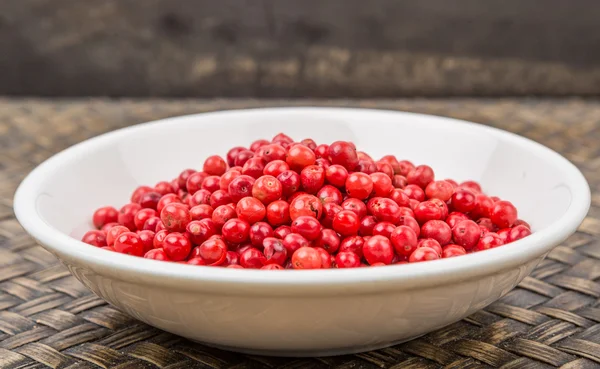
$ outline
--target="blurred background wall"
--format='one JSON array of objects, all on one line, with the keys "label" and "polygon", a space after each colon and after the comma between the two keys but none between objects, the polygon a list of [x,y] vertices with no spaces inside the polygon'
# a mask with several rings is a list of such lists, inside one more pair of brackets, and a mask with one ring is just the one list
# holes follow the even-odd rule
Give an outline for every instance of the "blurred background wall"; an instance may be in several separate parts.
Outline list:
[{"label": "blurred background wall", "polygon": [[0,0],[0,94],[56,96],[96,95],[101,96],[244,97],[386,97],[409,96],[596,95],[600,93],[600,2],[596,0],[427,0],[413,1],[379,0]]}]

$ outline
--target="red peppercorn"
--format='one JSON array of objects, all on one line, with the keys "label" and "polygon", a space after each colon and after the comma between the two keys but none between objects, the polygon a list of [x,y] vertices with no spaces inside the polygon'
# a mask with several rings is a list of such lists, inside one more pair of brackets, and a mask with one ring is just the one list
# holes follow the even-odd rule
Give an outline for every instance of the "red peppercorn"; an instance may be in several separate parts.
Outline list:
[{"label": "red peppercorn", "polygon": [[268,175],[276,177],[280,174],[290,169],[288,164],[285,161],[281,160],[274,160],[265,165],[263,172],[264,175]]},{"label": "red peppercorn", "polygon": [[378,235],[385,236],[383,237],[389,238],[396,227],[395,225],[389,222],[379,222],[374,226],[372,234],[373,236]]},{"label": "red peppercorn", "polygon": [[125,254],[136,256],[143,256],[144,252],[144,246],[142,242],[137,234],[133,232],[122,232],[115,240],[114,245],[114,249],[118,252]]},{"label": "red peppercorn", "polygon": [[452,229],[452,233],[455,244],[463,247],[467,250],[471,250],[472,248],[476,246],[481,236],[481,231],[479,226],[474,222],[470,220],[462,220],[455,225]]},{"label": "red peppercorn", "polygon": [[300,171],[307,166],[315,164],[316,157],[313,151],[309,148],[301,144],[297,144],[290,147],[287,154],[286,161],[292,170]]},{"label": "red peppercorn", "polygon": [[340,165],[333,164],[329,166],[326,170],[325,174],[326,176],[326,181],[332,185],[339,188],[344,187],[348,176],[348,172],[346,168]]},{"label": "red peppercorn", "polygon": [[388,176],[392,182],[393,185],[393,183],[394,171],[392,166],[389,163],[380,161],[376,163],[377,168],[377,172],[380,172]]},{"label": "red peppercorn", "polygon": [[239,265],[239,256],[237,252],[233,251],[229,251],[226,253],[226,257],[225,260],[221,266]]},{"label": "red peppercorn", "polygon": [[231,198],[234,203],[236,203],[245,197],[251,196],[253,187],[255,180],[253,177],[246,175],[240,175],[233,179],[229,185],[228,191]]},{"label": "red peppercorn", "polygon": [[227,168],[227,164],[224,159],[217,155],[213,155],[208,157],[205,161],[203,165],[203,171],[210,175],[221,176],[226,172]]},{"label": "red peppercorn", "polygon": [[373,216],[366,216],[362,218],[360,222],[359,233],[360,236],[370,236],[373,234],[373,230],[377,222],[376,218]]},{"label": "red peppercorn", "polygon": [[323,187],[325,180],[325,171],[322,167],[315,165],[310,165],[303,168],[300,175],[300,179],[302,187],[304,191],[311,194],[315,194]]},{"label": "red peppercorn", "polygon": [[150,250],[154,249],[153,243],[155,232],[147,230],[143,230],[137,232],[139,238],[143,245],[144,255]]},{"label": "red peppercorn", "polygon": [[464,188],[458,188],[454,193],[451,198],[451,203],[453,208],[457,211],[465,213],[472,211],[476,205],[476,199],[475,195],[471,190]]},{"label": "red peppercorn", "polygon": [[236,157],[234,161],[234,165],[236,166],[243,167],[247,161],[255,156],[255,152],[248,150],[242,150],[238,152]]},{"label": "red peppercorn", "polygon": [[421,247],[419,248],[418,248],[410,255],[409,260],[410,263],[417,262],[419,262],[431,260],[436,260],[440,258],[440,256],[437,251],[429,247]]},{"label": "red peppercorn", "polygon": [[507,228],[511,227],[518,218],[517,210],[511,202],[501,200],[496,202],[495,202],[491,211],[490,218],[495,225],[501,228]]},{"label": "red peppercorn", "polygon": [[425,195],[424,190],[420,187],[416,185],[412,184],[410,184],[405,186],[403,190],[409,198],[410,199],[417,200],[415,201],[421,202],[425,200]]},{"label": "red peppercorn", "polygon": [[360,258],[356,253],[349,251],[339,251],[335,258],[335,263],[337,268],[355,268],[360,267],[361,263]]},{"label": "red peppercorn", "polygon": [[329,157],[328,154],[329,145],[325,144],[321,144],[317,146],[312,150],[316,153],[315,154],[317,159],[322,158],[327,158]]},{"label": "red peppercorn", "polygon": [[504,243],[500,236],[498,234],[491,232],[487,232],[489,233],[484,234],[479,240],[475,248],[476,250],[480,251],[485,250],[503,245]]},{"label": "red peppercorn", "polygon": [[239,262],[242,267],[249,269],[258,269],[262,268],[265,264],[267,260],[263,253],[255,248],[251,247],[240,253]]},{"label": "red peppercorn", "polygon": [[[224,263],[226,259],[227,253],[227,247],[224,241],[220,239],[215,238],[209,239],[196,248],[199,250],[197,251],[198,255],[196,255],[200,257],[209,265],[220,265]],[[240,257],[240,264],[245,267],[242,261]]]},{"label": "red peppercorn", "polygon": [[420,223],[423,224],[428,221],[433,220],[440,220],[444,219],[442,211],[435,203],[430,200],[419,203],[414,210],[415,219]]},{"label": "red peppercorn", "polygon": [[438,241],[433,239],[420,239],[417,244],[417,248],[426,247],[430,248],[434,250],[441,256],[442,252],[442,248]]},{"label": "red peppercorn", "polygon": [[134,216],[134,220],[135,228],[142,231],[147,220],[151,218],[155,218],[157,216],[157,212],[152,209],[147,208],[143,209],[139,209]]},{"label": "red peppercorn", "polygon": [[165,261],[172,261],[167,255],[165,251],[162,249],[151,249],[146,252],[143,256],[145,258],[156,260]]},{"label": "red peppercorn", "polygon": [[281,161],[286,159],[287,151],[282,145],[275,143],[271,144],[262,146],[257,151],[255,155],[261,157],[268,163],[275,161]]},{"label": "red peppercorn", "polygon": [[234,166],[235,164],[235,160],[240,152],[246,150],[246,148],[239,146],[235,147],[234,147],[228,151],[226,156],[227,162],[229,166]]},{"label": "red peppercorn", "polygon": [[268,221],[271,225],[276,226],[290,223],[289,204],[285,201],[279,200],[271,203],[267,206],[266,211],[266,216]]},{"label": "red peppercorn", "polygon": [[192,220],[211,219],[214,210],[212,206],[206,204],[203,204],[192,207],[190,210],[190,213]]},{"label": "red peppercorn", "polygon": [[129,230],[134,231],[136,230],[136,227],[134,219],[135,215],[141,208],[140,204],[135,203],[131,203],[122,207],[119,212],[118,219],[118,223],[128,228]]},{"label": "red peppercorn", "polygon": [[322,229],[318,237],[314,242],[315,246],[321,248],[330,254],[334,254],[339,248],[341,242],[340,238],[334,230],[330,229]]},{"label": "red peppercorn", "polygon": [[131,203],[139,203],[140,198],[146,193],[151,192],[155,189],[148,186],[138,186],[140,187],[136,188],[132,195],[130,199]]},{"label": "red peppercorn", "polygon": [[524,225],[517,225],[510,229],[510,230],[507,237],[506,243],[508,243],[516,241],[531,235],[531,230],[527,227]]},{"label": "red peppercorn", "polygon": [[446,258],[464,255],[467,253],[465,249],[461,246],[454,244],[450,244],[443,247],[442,256],[442,258]]},{"label": "red peppercorn", "polygon": [[430,182],[427,186],[425,190],[426,196],[431,199],[431,198],[435,198],[439,199],[443,201],[447,201],[451,198],[454,191],[454,186],[446,181],[436,181]]},{"label": "red peppercorn", "polygon": [[227,241],[235,244],[239,244],[249,240],[249,236],[250,226],[246,221],[240,219],[234,218],[229,220],[223,225],[222,230],[222,234],[223,238]]},{"label": "red peppercorn", "polygon": [[247,175],[254,178],[258,178],[263,175],[263,173],[265,166],[265,162],[263,158],[255,156],[247,161],[244,165],[241,171],[242,175]]},{"label": "red peppercorn", "polygon": [[321,187],[316,196],[320,199],[323,204],[331,202],[339,205],[342,203],[343,197],[342,193],[335,187],[331,185],[326,185]]},{"label": "red peppercorn", "polygon": [[394,189],[391,178],[387,175],[383,173],[378,172],[370,174],[373,184],[373,191],[376,196],[388,196],[392,191]]},{"label": "red peppercorn", "polygon": [[105,225],[109,223],[113,223],[118,221],[119,213],[114,207],[110,206],[106,206],[98,209],[94,212],[93,217],[93,222],[94,226],[98,229],[102,228]]},{"label": "red peppercorn", "polygon": [[120,226],[115,226],[113,227],[107,232],[106,239],[107,246],[113,246],[115,241],[120,234],[131,231],[127,228],[128,227],[118,225]]},{"label": "red peppercorn", "polygon": [[410,199],[406,193],[403,190],[399,189],[394,189],[390,194],[389,198],[395,202],[398,206],[403,207],[409,207],[410,205]]},{"label": "red peppercorn", "polygon": [[446,223],[453,229],[455,225],[464,220],[469,220],[468,216],[462,213],[458,212],[451,212],[446,218]]},{"label": "red peppercorn", "polygon": [[274,201],[278,200],[282,197],[283,189],[281,182],[276,178],[270,175],[265,175],[258,178],[254,183],[252,189],[252,196],[259,200],[264,204],[267,205]]},{"label": "red peppercorn", "polygon": [[292,256],[292,265],[294,269],[320,269],[322,265],[320,253],[312,247],[301,247],[294,252]]},{"label": "red peppercorn", "polygon": [[461,182],[460,187],[465,188],[467,188],[476,193],[481,193],[482,191],[481,187],[477,182],[473,181],[466,181],[462,183]]},{"label": "red peppercorn", "polygon": [[303,194],[290,201],[290,206],[289,210],[291,219],[292,221],[301,216],[305,215],[315,217],[316,219],[320,219],[323,211],[323,207],[319,199],[315,196],[307,194]]},{"label": "red peppercorn", "polygon": [[286,170],[278,175],[277,178],[280,182],[282,186],[282,192],[284,196],[289,196],[295,193],[300,188],[301,184],[301,179],[300,175],[292,170]]},{"label": "red peppercorn", "polygon": [[355,198],[362,200],[367,199],[370,195],[373,189],[373,182],[370,176],[364,173],[359,172],[355,172],[348,175],[345,186],[346,186],[346,190],[349,196]]},{"label": "red peppercorn", "polygon": [[394,175],[392,180],[394,188],[401,189],[405,188],[408,184],[407,178],[401,175],[397,174],[395,175]]},{"label": "red peppercorn", "polygon": [[188,224],[191,220],[189,209],[186,205],[178,203],[171,203],[164,207],[160,214],[161,220],[168,231],[173,232],[183,232]]},{"label": "red peppercorn", "polygon": [[421,237],[426,238],[433,239],[437,241],[442,246],[447,244],[451,242],[452,238],[452,230],[448,224],[441,220],[430,220],[423,224],[421,228]]},{"label": "red peppercorn", "polygon": [[86,232],[82,238],[82,242],[98,247],[102,247],[107,246],[107,238],[104,232],[103,232],[99,230],[92,230],[87,232]]},{"label": "red peppercorn", "polygon": [[425,189],[430,182],[434,181],[434,173],[431,167],[424,165],[419,165],[409,172],[406,177],[409,184],[413,184]]},{"label": "red peppercorn", "polygon": [[395,228],[390,237],[391,242],[397,254],[403,257],[409,257],[414,251],[417,247],[417,235],[412,228],[405,226],[399,226]]},{"label": "red peppercorn", "polygon": [[394,250],[391,243],[389,239],[383,236],[379,235],[375,235],[365,242],[363,246],[363,253],[364,257],[369,264],[382,263],[387,265],[391,264],[392,260],[394,256]]},{"label": "red peppercorn", "polygon": [[283,239],[288,235],[292,233],[291,228],[292,227],[285,225],[281,225],[283,226],[280,226],[274,230],[274,237],[281,239]]},{"label": "red peppercorn", "polygon": [[163,196],[167,194],[172,193],[174,194],[178,189],[179,188],[175,189],[174,188],[169,182],[165,181],[161,181],[156,184],[153,190]]},{"label": "red peppercorn", "polygon": [[384,221],[392,223],[397,224],[400,220],[402,213],[398,204],[391,199],[382,197],[373,197],[367,204],[367,208],[370,214],[374,216],[378,221]]},{"label": "red peppercorn", "polygon": [[335,215],[333,219],[332,226],[335,231],[344,236],[357,235],[360,224],[359,217],[353,211],[347,210],[342,210]]},{"label": "red peppercorn", "polygon": [[248,223],[253,224],[260,221],[264,219],[266,215],[266,209],[263,203],[257,199],[253,197],[245,197],[238,202],[236,208],[237,217],[248,222]]},{"label": "red peppercorn", "polygon": [[166,205],[173,203],[181,203],[181,199],[175,194],[166,194],[161,197],[157,204],[156,209],[158,214],[160,214]]},{"label": "red peppercorn", "polygon": [[168,231],[164,230],[162,230],[156,232],[153,240],[153,245],[154,249],[162,249],[164,241],[164,237],[165,239],[168,234]]},{"label": "red peppercorn", "polygon": [[355,148],[351,143],[343,141],[338,141],[331,143],[328,149],[328,155],[331,162],[333,164],[341,165],[349,171],[353,171],[358,164],[359,160],[358,155]]},{"label": "red peppercorn", "polygon": [[265,264],[276,264],[282,266],[286,262],[288,254],[287,255],[287,250],[283,244],[282,240],[272,237],[265,237],[261,246],[264,250],[263,251],[265,258]]},{"label": "red peppercorn", "polygon": [[331,268],[332,262],[335,260],[327,251],[320,247],[316,247],[314,248],[317,252],[318,251],[321,261],[321,268],[323,269],[327,269]]},{"label": "red peppercorn", "polygon": [[398,224],[396,225],[400,226],[402,225],[410,227],[416,233],[417,237],[420,235],[420,227],[418,223],[414,218],[407,215],[408,216],[402,216]]}]

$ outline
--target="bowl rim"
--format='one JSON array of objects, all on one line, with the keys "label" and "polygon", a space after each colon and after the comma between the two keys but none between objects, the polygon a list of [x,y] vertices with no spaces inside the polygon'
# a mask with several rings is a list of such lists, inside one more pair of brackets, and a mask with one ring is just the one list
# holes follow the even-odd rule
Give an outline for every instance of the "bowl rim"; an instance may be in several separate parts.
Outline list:
[{"label": "bowl rim", "polygon": [[[325,107],[277,107],[228,110],[186,115],[167,118],[130,126],[99,135],[74,145],[52,156],[32,170],[18,187],[14,199],[14,209],[16,217],[25,230],[46,249],[76,266],[84,266],[99,274],[126,281],[166,286],[179,289],[206,289],[222,291],[223,285],[240,287],[238,292],[254,294],[258,291],[246,287],[255,286],[269,287],[269,290],[259,290],[263,294],[281,294],[329,293],[344,285],[344,290],[367,293],[384,289],[405,289],[447,284],[481,275],[488,275],[510,268],[515,268],[545,254],[576,231],[589,210],[591,196],[589,186],[583,175],[576,166],[556,152],[530,139],[496,128],[462,120],[432,115],[379,109]],[[85,154],[90,148],[102,146],[136,132],[156,125],[181,123],[191,119],[202,121],[217,115],[230,115],[232,119],[243,119],[248,116],[283,112],[327,114],[351,113],[375,115],[382,114],[392,114],[399,119],[414,117],[427,120],[431,125],[450,124],[490,134],[526,148],[554,164],[564,175],[565,183],[571,188],[572,200],[568,208],[560,218],[550,225],[517,242],[484,252],[465,255],[459,258],[451,258],[419,263],[373,268],[314,270],[286,270],[278,273],[276,279],[270,270],[244,270],[228,268],[210,268],[158,261],[111,252],[93,247],[84,247],[82,242],[65,234],[46,223],[37,211],[35,195],[42,192],[40,186],[54,170]]]}]

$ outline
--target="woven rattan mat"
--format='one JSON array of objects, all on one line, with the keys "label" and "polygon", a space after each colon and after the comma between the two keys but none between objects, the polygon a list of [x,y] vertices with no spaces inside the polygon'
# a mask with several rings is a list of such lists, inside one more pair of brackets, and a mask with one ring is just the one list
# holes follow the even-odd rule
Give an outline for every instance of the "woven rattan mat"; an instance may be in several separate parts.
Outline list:
[{"label": "woven rattan mat", "polygon": [[[575,100],[476,100],[322,101],[288,102],[284,101],[228,100],[147,100],[141,101],[87,100],[61,101],[0,99],[0,368],[241,368],[487,368],[592,368],[600,366],[600,102]],[[555,250],[518,287],[496,303],[462,321],[413,341],[390,348],[361,354],[331,358],[288,359],[255,357],[210,349],[145,325],[125,315],[88,292],[54,257],[35,244],[24,232],[14,218],[11,207],[14,190],[26,173],[52,154],[86,138],[127,125],[164,117],[213,110],[278,105],[328,105],[357,106],[407,110],[468,119],[504,128],[534,139],[564,154],[583,170],[592,187],[593,203],[590,213],[577,234]]]}]

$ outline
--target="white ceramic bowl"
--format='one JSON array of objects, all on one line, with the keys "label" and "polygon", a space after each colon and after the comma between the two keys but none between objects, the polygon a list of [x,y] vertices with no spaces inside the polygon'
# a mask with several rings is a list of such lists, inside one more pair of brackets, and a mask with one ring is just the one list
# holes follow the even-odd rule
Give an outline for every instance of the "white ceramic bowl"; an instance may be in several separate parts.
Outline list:
[{"label": "white ceramic bowl", "polygon": [[[170,332],[214,346],[237,351],[270,355],[298,356],[343,354],[380,348],[413,338],[454,322],[497,300],[527,276],[549,251],[575,232],[587,213],[590,201],[589,187],[579,170],[560,155],[541,145],[513,134],[479,125],[446,118],[387,111],[328,108],[284,108],[229,111],[180,117],[139,125],[109,133],[71,147],[43,163],[24,180],[15,196],[15,212],[22,225],[40,244],[59,258],[79,280],[99,296],[137,319]],[[340,139],[352,140],[362,149],[376,157],[388,154],[433,166],[438,178],[473,179],[479,181],[487,192],[515,202],[522,217],[532,225],[534,234],[513,244],[461,257],[407,265],[346,270],[280,271],[243,270],[193,266],[149,260],[106,251],[82,243],[78,240],[91,226],[90,218],[94,209],[107,204],[118,206],[125,203],[136,186],[174,177],[185,167],[199,168],[207,155],[223,154],[234,145],[246,145],[258,138],[270,137],[282,131],[297,139],[312,137],[318,142],[330,142]]]}]

